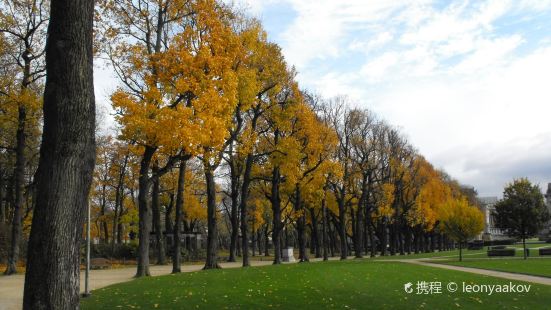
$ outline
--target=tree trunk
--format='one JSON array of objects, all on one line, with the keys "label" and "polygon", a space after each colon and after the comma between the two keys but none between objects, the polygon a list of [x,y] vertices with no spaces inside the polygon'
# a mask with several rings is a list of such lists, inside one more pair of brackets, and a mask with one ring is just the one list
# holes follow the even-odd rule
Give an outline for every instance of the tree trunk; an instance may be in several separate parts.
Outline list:
[{"label": "tree trunk", "polygon": [[[152,198],[153,227],[155,232],[156,243],[157,261],[156,263],[159,265],[166,265],[166,258],[164,241],[161,223],[160,210],[160,198],[159,200],[160,192],[160,184],[159,177],[155,177],[153,181]],[[154,164],[154,173],[157,173],[157,164]]]},{"label": "tree trunk", "polygon": [[254,218],[253,217],[253,221],[251,229],[251,248],[253,258],[255,255],[256,248],[256,244],[255,235],[256,235]]},{"label": "tree trunk", "polygon": [[459,241],[459,260],[461,263],[462,259],[462,243],[463,242]]},{"label": "tree trunk", "polygon": [[267,222],[265,225],[264,236],[264,240],[265,244],[264,249],[264,256],[269,256],[269,226]]},{"label": "tree trunk", "polygon": [[328,260],[328,252],[327,245],[328,247],[327,226],[327,212],[326,201],[325,197],[322,201],[322,218],[323,216],[322,223],[322,238],[323,256],[323,260],[326,261]]},{"label": "tree trunk", "polygon": [[361,204],[359,204],[356,213],[356,228],[354,233],[355,245],[354,243],[355,257],[357,258],[361,258],[364,256],[362,255],[363,249],[363,239],[362,241],[363,233],[363,212]]},{"label": "tree trunk", "polygon": [[205,175],[207,190],[207,225],[208,229],[207,236],[207,255],[205,265],[203,269],[216,269],[220,268],[217,261],[217,250],[218,248],[217,243],[218,233],[217,229],[216,208],[216,187],[213,172],[210,168],[205,166]]},{"label": "tree trunk", "polygon": [[312,227],[311,231],[312,239],[312,247],[314,247],[314,249],[315,257],[318,258],[322,257],[321,250],[319,234],[318,229],[318,219],[315,213],[315,212],[314,208],[309,208],[311,217]]},{"label": "tree trunk", "polygon": [[249,192],[249,188],[251,180],[251,176],[253,160],[253,157],[250,153],[247,157],[245,165],[245,170],[243,176],[243,182],[241,190],[240,207],[241,234],[242,234],[241,242],[242,250],[242,255],[243,267],[250,266],[248,250],[248,240],[247,209],[247,205]]},{"label": "tree trunk", "polygon": [[339,216],[340,225],[339,226],[340,248],[340,259],[343,260],[347,259],[347,242],[346,237],[347,239],[346,232],[346,212],[344,202],[345,197],[344,194],[340,198],[338,202]]},{"label": "tree trunk", "polygon": [[20,246],[22,230],[22,212],[24,197],[23,198],[24,190],[25,154],[26,136],[25,132],[26,114],[26,110],[22,103],[21,103],[18,110],[18,126],[16,136],[16,159],[14,175],[15,183],[15,197],[12,224],[11,239],[8,257],[8,263],[4,274],[7,275],[15,274],[17,272],[16,265],[19,258]]},{"label": "tree trunk", "polygon": [[526,250],[526,244],[525,239],[526,239],[523,235],[522,241],[523,239],[523,256],[525,260],[527,259]]},{"label": "tree trunk", "polygon": [[370,224],[368,224],[368,235],[370,239],[370,257],[375,257],[376,255],[377,249],[374,234],[373,230],[373,226],[370,222]]},{"label": "tree trunk", "polygon": [[148,195],[151,185],[151,181],[149,175],[149,169],[152,157],[156,149],[155,148],[146,146],[140,164],[140,171],[138,183],[139,183],[138,203],[139,213],[139,229],[138,233],[139,243],[138,247],[137,268],[136,277],[150,276],[149,267],[149,247],[151,224],[151,211],[149,207],[149,202]]},{"label": "tree trunk", "polygon": [[169,202],[167,206],[165,217],[165,230],[167,233],[172,232],[173,232],[172,214],[174,207],[174,195],[172,191],[169,195]]},{"label": "tree trunk", "polygon": [[280,176],[279,167],[274,167],[272,173],[271,199],[271,202],[273,214],[273,220],[272,239],[274,247],[274,260],[273,264],[281,264],[281,256],[282,250],[280,242],[281,224],[281,205],[279,189]]},{"label": "tree trunk", "polygon": [[38,169],[36,175],[36,195],[32,225],[29,242],[23,304],[23,309],[79,309],[80,274],[79,270],[80,246],[95,160],[95,107],[93,77],[93,28],[94,2],[79,0],[52,0],[46,48],[46,67],[47,77],[44,96],[44,124]]},{"label": "tree trunk", "polygon": [[299,262],[309,262],[308,255],[306,248],[306,243],[305,236],[306,224],[305,213],[302,204],[300,192],[298,185],[297,184],[295,191],[295,199],[294,203],[295,207],[295,211],[300,214],[297,220],[297,231],[299,250]]},{"label": "tree trunk", "polygon": [[0,228],[6,221],[6,210],[4,206],[4,175],[1,161],[0,163]]},{"label": "tree trunk", "polygon": [[181,160],[179,169],[178,178],[176,198],[175,211],[175,223],[173,227],[173,256],[172,260],[173,266],[172,273],[181,273],[181,263],[180,234],[182,226],[183,214],[184,197],[185,177],[187,160]]},{"label": "tree trunk", "polygon": [[235,168],[235,160],[232,153],[232,158],[230,163],[231,187],[231,213],[230,217],[231,227],[230,251],[228,261],[231,262],[236,262],[237,247],[239,235],[239,216],[238,218],[239,204],[238,200],[239,192],[239,179],[236,166]]}]

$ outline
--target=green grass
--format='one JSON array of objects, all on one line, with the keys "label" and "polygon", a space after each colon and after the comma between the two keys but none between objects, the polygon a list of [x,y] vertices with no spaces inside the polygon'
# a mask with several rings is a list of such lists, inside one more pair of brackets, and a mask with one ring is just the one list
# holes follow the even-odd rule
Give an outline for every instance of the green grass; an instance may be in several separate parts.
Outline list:
[{"label": "green grass", "polygon": [[[352,309],[546,309],[551,301],[551,286],[531,284],[531,289],[529,293],[494,294],[489,296],[484,293],[448,293],[445,287],[449,281],[482,284],[507,284],[511,281],[454,271],[395,262],[377,262],[369,260],[353,260],[342,262],[327,262],[206,271],[139,279],[93,291],[92,296],[82,300],[82,309],[117,309],[121,308],[162,309],[263,309],[271,308],[290,309],[325,309],[329,308]],[[417,281],[442,281],[442,294],[425,295],[407,294],[403,289],[404,284],[408,282],[417,283]]]},{"label": "green grass", "polygon": [[[451,257],[449,258],[459,257],[459,250],[449,250],[451,251],[434,252],[405,255],[399,255],[399,254],[392,256],[388,255],[384,256],[379,256],[371,259],[381,260],[402,259],[412,259],[445,257]],[[486,255],[486,249],[482,250],[463,250],[463,255],[471,256],[473,255],[475,256]]]},{"label": "green grass", "polygon": [[[493,270],[524,274],[551,277],[551,258],[545,258],[529,259],[525,260],[519,257],[514,259],[500,259],[496,258],[490,259],[484,259],[466,260],[462,262],[454,261],[433,261],[433,262],[451,265]],[[521,253],[517,253],[517,256],[521,256]]]},{"label": "green grass", "polygon": [[[432,258],[459,258],[459,250],[455,250],[438,252],[421,253],[417,254],[404,255],[400,255],[390,256],[391,255],[377,257],[372,259],[382,260],[395,259],[409,259]],[[464,259],[478,258],[482,258],[487,257],[487,245],[481,250],[471,250],[463,249],[463,255]],[[535,257],[539,256],[539,251],[535,248],[544,247],[551,246],[551,244],[541,243],[535,243],[533,244],[526,244],[527,248],[534,248],[534,249],[530,251],[530,256]],[[516,254],[517,257],[522,257],[522,244],[515,244],[513,245],[507,245],[507,247],[513,247],[517,249]]]}]

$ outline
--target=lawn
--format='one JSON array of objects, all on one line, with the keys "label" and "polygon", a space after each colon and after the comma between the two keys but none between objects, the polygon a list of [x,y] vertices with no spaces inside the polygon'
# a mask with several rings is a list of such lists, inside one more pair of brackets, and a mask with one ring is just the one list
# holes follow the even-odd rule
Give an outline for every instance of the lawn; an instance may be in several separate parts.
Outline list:
[{"label": "lawn", "polygon": [[[493,270],[534,275],[549,277],[551,277],[551,258],[534,258],[525,260],[520,257],[513,259],[501,259],[497,258],[489,259],[480,259],[466,260],[462,262],[454,261],[433,261],[433,262],[452,265]],[[521,253],[517,253],[517,256],[521,256]]]},{"label": "lawn", "polygon": [[[437,252],[422,253],[406,255],[400,255],[390,256],[390,255],[379,257],[373,258],[378,260],[397,259],[409,259],[432,258],[459,258],[459,250],[456,250]],[[463,249],[463,259],[469,259],[473,258],[477,259],[480,258],[487,257],[487,245],[481,250],[471,250]],[[526,245],[528,249],[529,248],[533,248],[530,252],[530,257],[535,257],[539,256],[539,252],[536,248],[545,247],[551,247],[551,244],[541,243],[531,243]],[[522,257],[522,244],[515,244],[513,245],[507,245],[507,247],[512,247],[517,249],[516,254],[517,257]]]},{"label": "lawn", "polygon": [[[120,308],[163,309],[262,309],[270,308],[291,309],[324,309],[328,308],[351,309],[513,309],[546,309],[551,301],[551,287],[532,284],[530,293],[500,293],[500,294],[448,292],[446,288],[448,282],[453,281],[461,286],[462,282],[480,284],[507,284],[511,281],[454,271],[395,262],[377,262],[369,260],[352,260],[343,262],[338,261],[258,267],[241,269],[214,270],[138,279],[130,282],[118,284],[94,291],[91,297],[82,300],[82,309],[116,309]],[[429,295],[407,294],[404,290],[404,284],[410,282],[415,284],[419,281],[442,281],[442,293]]]}]

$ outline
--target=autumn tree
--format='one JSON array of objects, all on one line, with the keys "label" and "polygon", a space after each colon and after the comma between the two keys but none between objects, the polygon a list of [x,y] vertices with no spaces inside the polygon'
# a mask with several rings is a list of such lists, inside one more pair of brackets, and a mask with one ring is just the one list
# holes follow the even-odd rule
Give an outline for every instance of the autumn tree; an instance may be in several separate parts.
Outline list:
[{"label": "autumn tree", "polygon": [[508,236],[523,239],[524,259],[527,259],[525,239],[535,235],[542,229],[544,224],[548,221],[550,216],[542,195],[541,190],[538,185],[533,185],[527,178],[515,179],[514,181],[506,186],[503,193],[503,199],[499,201],[495,206],[495,210],[492,214],[494,217],[496,227],[504,230]]},{"label": "autumn tree", "polygon": [[462,261],[462,244],[479,234],[484,228],[484,217],[481,211],[477,208],[468,204],[467,200],[464,197],[459,199],[448,199],[442,207],[440,211],[440,227],[449,237],[459,243],[459,247],[460,253],[459,260]]},{"label": "autumn tree", "polygon": [[24,198],[25,174],[25,168],[27,164],[27,138],[30,129],[38,124],[36,117],[41,104],[40,96],[42,89],[42,80],[45,71],[44,62],[46,31],[49,16],[49,1],[37,0],[16,1],[6,0],[0,3],[0,32],[4,38],[2,43],[11,57],[10,63],[14,65],[3,64],[13,69],[10,79],[12,83],[1,90],[0,96],[5,97],[0,100],[15,107],[17,112],[15,152],[14,185],[14,210],[12,224],[11,244],[9,254],[8,264],[5,274],[9,275],[16,272],[16,264],[19,257],[19,249],[22,232],[22,217]]}]

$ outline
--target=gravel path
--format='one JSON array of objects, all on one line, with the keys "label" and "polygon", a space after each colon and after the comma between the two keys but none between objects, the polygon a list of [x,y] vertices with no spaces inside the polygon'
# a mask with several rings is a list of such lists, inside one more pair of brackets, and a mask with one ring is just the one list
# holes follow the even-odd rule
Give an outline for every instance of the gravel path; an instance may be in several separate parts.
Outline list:
[{"label": "gravel path", "polygon": [[513,273],[498,271],[482,269],[466,267],[450,265],[435,263],[428,262],[423,259],[398,259],[394,260],[379,260],[382,261],[396,261],[413,264],[444,269],[454,270],[476,274],[489,276],[507,279],[511,280],[528,282],[546,285],[551,285],[551,278],[545,277]]}]

